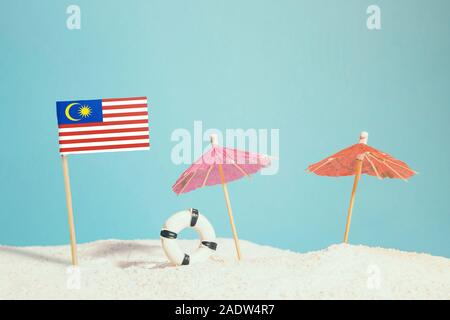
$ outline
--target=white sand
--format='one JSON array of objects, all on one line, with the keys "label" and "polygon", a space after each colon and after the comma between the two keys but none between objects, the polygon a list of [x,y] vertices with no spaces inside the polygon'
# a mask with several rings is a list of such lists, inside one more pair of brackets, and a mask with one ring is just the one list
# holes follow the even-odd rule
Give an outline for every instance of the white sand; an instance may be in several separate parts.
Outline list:
[{"label": "white sand", "polygon": [[[79,255],[81,267],[81,288],[76,290],[76,275],[69,279],[71,290],[67,287],[69,276],[67,272],[70,251],[68,246],[48,247],[28,247],[24,248],[0,246],[0,299],[131,299],[348,299],[450,299],[450,259],[423,254],[401,252],[396,250],[349,245],[334,245],[324,250],[303,254],[278,249],[242,241],[241,245],[245,260],[239,263],[235,261],[232,241],[228,239],[218,239],[218,252],[208,261],[199,265],[175,267],[169,265],[162,251],[159,240],[125,241],[113,240],[101,241],[79,245]],[[198,241],[179,241],[183,247],[193,248]]]}]

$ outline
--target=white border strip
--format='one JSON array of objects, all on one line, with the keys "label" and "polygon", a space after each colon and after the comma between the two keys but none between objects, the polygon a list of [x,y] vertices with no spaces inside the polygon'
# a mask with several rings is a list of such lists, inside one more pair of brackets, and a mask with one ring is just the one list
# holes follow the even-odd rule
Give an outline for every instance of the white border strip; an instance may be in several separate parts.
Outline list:
[{"label": "white border strip", "polygon": [[144,139],[124,140],[105,141],[99,142],[72,143],[68,144],[60,143],[59,147],[62,148],[70,148],[87,147],[106,146],[123,145],[128,144],[145,143],[149,143],[149,138]]},{"label": "white border strip", "polygon": [[147,99],[142,99],[138,100],[131,100],[113,101],[102,101],[102,106],[113,106],[128,105],[143,104],[147,104]]},{"label": "white border strip", "polygon": [[148,116],[125,116],[121,117],[117,117],[107,118],[103,118],[103,122],[105,123],[106,122],[125,121],[134,120],[147,120],[148,118]]},{"label": "white border strip", "polygon": [[103,110],[103,114],[113,114],[122,113],[139,112],[147,112],[148,110],[148,108],[144,107],[141,107],[137,108],[127,108],[119,109]]},{"label": "white border strip", "polygon": [[59,132],[63,133],[64,132],[74,132],[83,131],[100,130],[119,129],[140,128],[146,127],[146,128],[150,127],[148,123],[136,123],[138,124],[133,124],[113,125],[115,124],[107,125],[95,126],[81,127],[61,128],[59,128]]},{"label": "white border strip", "polygon": [[64,136],[60,136],[59,139],[60,141],[69,140],[83,139],[104,138],[120,137],[129,136],[134,136],[149,135],[149,131],[129,131],[131,132],[110,133],[96,134],[76,135]]},{"label": "white border strip", "polygon": [[63,152],[59,153],[62,155],[75,154],[79,154],[98,153],[114,152],[131,151],[148,150],[151,148],[149,147],[133,147],[135,148],[131,148],[111,149],[99,150],[79,151]]}]

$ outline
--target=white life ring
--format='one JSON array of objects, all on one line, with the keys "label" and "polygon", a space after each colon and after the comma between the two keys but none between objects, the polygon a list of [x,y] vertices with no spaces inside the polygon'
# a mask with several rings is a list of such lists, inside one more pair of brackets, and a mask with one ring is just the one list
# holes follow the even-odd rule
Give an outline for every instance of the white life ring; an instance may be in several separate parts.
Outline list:
[{"label": "white life ring", "polygon": [[[217,244],[215,241],[215,232],[212,226],[205,216],[199,214],[198,209],[188,209],[176,213],[167,220],[160,233],[162,244],[162,246],[167,257],[171,262],[177,265],[184,265],[193,264],[207,260],[214,252],[217,248]],[[193,254],[189,255],[183,252],[178,245],[176,239],[179,232],[188,227],[194,228],[200,236],[201,242],[199,247]]]}]

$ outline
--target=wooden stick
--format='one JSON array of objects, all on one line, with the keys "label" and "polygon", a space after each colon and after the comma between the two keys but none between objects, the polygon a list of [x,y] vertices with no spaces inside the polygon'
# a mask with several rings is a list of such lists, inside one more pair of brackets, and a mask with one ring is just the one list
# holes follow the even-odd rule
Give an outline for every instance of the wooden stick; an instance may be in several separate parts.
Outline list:
[{"label": "wooden stick", "polygon": [[220,175],[221,180],[224,194],[227,208],[232,229],[234,241],[237,253],[238,260],[241,260],[241,254],[238,236],[237,233],[234,221],[231,205],[229,196],[226,182],[225,181],[222,165],[223,164],[218,164],[219,175]]},{"label": "wooden stick", "polygon": [[62,155],[62,161],[64,177],[65,188],[66,196],[66,201],[68,213],[68,217],[70,237],[72,263],[72,265],[76,266],[78,265],[77,248],[75,229],[73,215],[72,200],[70,182],[69,171],[67,157],[64,155]]},{"label": "wooden stick", "polygon": [[350,226],[355,197],[356,191],[361,174],[363,161],[361,159],[357,159],[356,161],[355,172],[355,176],[352,191],[350,203],[348,211],[348,213],[345,232],[344,237],[344,243],[348,243],[348,237]]}]

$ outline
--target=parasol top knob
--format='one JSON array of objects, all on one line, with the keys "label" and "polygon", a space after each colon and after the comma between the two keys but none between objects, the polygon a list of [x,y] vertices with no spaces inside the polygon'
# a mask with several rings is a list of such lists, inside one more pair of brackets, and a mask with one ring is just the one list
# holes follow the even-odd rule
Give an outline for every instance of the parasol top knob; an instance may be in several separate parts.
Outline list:
[{"label": "parasol top knob", "polygon": [[367,144],[368,138],[368,134],[369,136],[368,132],[364,131],[362,132],[361,132],[359,140],[359,143],[366,144]]},{"label": "parasol top knob", "polygon": [[211,144],[214,146],[218,145],[218,135],[216,134],[211,134],[210,137]]}]

